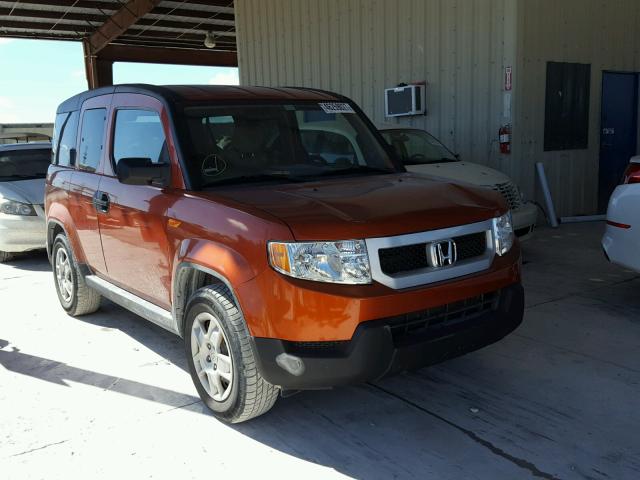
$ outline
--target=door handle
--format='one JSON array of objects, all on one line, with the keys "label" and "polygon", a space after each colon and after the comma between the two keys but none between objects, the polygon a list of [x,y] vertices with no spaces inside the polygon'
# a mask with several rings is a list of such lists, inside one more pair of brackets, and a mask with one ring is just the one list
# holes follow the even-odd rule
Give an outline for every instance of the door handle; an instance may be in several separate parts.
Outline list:
[{"label": "door handle", "polygon": [[100,191],[96,191],[93,197],[93,201],[94,207],[98,212],[105,213],[109,212],[110,202],[109,195],[105,192]]}]

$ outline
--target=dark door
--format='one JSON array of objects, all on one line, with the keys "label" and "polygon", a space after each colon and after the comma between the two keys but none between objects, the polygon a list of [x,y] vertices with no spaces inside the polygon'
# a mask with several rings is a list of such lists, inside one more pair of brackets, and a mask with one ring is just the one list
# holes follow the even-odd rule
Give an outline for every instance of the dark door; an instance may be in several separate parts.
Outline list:
[{"label": "dark door", "polygon": [[606,211],[608,200],[614,189],[618,185],[631,156],[636,155],[637,142],[638,86],[638,75],[634,73],[622,73],[604,72],[602,88],[601,132],[600,147],[599,178],[599,210],[602,212]]}]

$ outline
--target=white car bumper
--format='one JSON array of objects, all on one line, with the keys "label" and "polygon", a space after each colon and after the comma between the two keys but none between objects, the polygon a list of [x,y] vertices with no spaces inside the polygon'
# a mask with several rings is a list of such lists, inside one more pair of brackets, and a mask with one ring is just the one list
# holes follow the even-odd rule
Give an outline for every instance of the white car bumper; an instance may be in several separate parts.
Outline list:
[{"label": "white car bumper", "polygon": [[45,248],[46,244],[46,237],[45,218],[39,215],[33,216],[7,215],[0,212],[0,251],[14,253]]},{"label": "white car bumper", "polygon": [[514,230],[520,241],[530,239],[536,224],[538,212],[537,206],[534,203],[526,202],[520,208],[511,211],[512,215]]},{"label": "white car bumper", "polygon": [[609,261],[626,268],[640,272],[640,257],[638,254],[639,243],[635,237],[636,235],[629,229],[624,229],[607,224],[605,233],[602,240],[602,246]]},{"label": "white car bumper", "polygon": [[640,184],[620,185],[614,191],[610,199],[607,212],[607,219],[608,223],[602,241],[602,246],[607,257],[611,262],[632,270],[640,272],[640,235],[639,231],[640,225]]}]

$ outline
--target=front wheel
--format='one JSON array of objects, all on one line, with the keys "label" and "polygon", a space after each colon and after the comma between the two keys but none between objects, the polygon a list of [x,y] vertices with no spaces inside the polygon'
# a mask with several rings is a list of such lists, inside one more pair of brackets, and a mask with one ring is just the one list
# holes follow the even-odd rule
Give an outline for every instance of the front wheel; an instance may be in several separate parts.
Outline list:
[{"label": "front wheel", "polygon": [[274,405],[278,395],[278,388],[265,381],[258,371],[248,331],[243,316],[234,301],[229,289],[222,284],[198,289],[188,304],[184,334],[184,344],[191,376],[201,398],[217,417],[229,423],[239,423],[266,413]]}]

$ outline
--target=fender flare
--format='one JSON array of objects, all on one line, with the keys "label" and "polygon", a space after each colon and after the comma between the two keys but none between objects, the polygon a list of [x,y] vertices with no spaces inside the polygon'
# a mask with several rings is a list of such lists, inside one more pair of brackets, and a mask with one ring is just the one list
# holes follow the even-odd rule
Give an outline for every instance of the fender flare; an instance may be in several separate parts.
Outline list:
[{"label": "fender flare", "polygon": [[188,283],[193,277],[193,272],[200,272],[211,276],[226,286],[229,290],[236,306],[242,315],[242,308],[234,289],[229,279],[216,270],[198,263],[184,260],[178,263],[175,269],[172,282],[172,315],[175,321],[180,335],[184,336],[184,317],[186,313],[186,306],[192,293],[194,293],[188,287]]},{"label": "fender flare", "polygon": [[51,260],[51,252],[54,240],[55,240],[53,233],[56,227],[60,227],[66,237],[69,238],[67,230],[62,222],[56,219],[48,219],[46,226],[46,249],[50,262]]},{"label": "fender flare", "polygon": [[49,207],[46,218],[46,229],[47,251],[50,255],[50,250],[55,239],[51,236],[55,226],[59,226],[63,231],[70,243],[76,260],[79,264],[86,264],[86,258],[82,247],[76,235],[73,218],[65,206],[56,202]]}]

